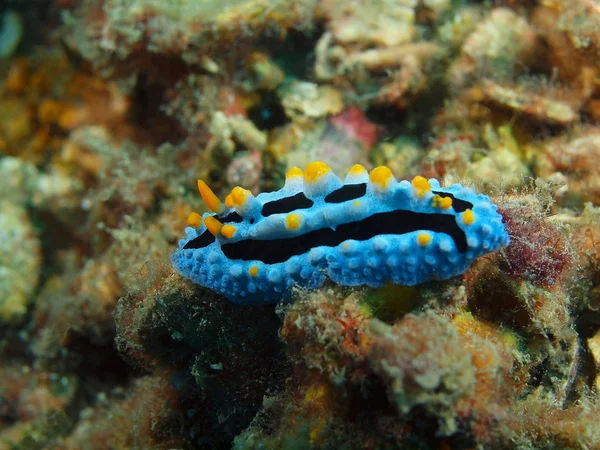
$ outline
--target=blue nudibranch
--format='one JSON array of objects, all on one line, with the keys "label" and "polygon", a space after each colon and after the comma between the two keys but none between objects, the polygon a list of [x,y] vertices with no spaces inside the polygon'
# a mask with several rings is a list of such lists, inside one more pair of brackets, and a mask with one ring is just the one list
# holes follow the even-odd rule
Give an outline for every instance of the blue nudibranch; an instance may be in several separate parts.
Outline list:
[{"label": "blue nudibranch", "polygon": [[223,204],[203,181],[197,181],[203,200],[214,213],[190,214],[186,237],[179,241],[179,248],[170,256],[174,267],[181,275],[238,303],[255,304],[275,302],[290,296],[294,286],[312,289],[322,285],[326,276],[338,284],[350,286],[364,285],[378,287],[390,282],[402,285],[413,285],[431,280],[446,279],[464,272],[476,257],[507,245],[510,240],[496,207],[487,197],[459,184],[442,189],[437,180],[417,176],[411,181],[396,181],[389,168],[380,165],[369,173],[360,165],[352,166],[343,183],[324,162],[312,162],[303,171],[295,167],[287,171],[285,186],[278,191],[255,196],[241,187],[234,188]]}]

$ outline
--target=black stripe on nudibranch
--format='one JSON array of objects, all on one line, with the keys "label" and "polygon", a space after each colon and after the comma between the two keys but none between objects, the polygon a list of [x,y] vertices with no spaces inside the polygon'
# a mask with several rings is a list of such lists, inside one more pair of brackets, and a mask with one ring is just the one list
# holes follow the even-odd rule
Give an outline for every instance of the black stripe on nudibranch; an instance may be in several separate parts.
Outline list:
[{"label": "black stripe on nudibranch", "polygon": [[244,220],[243,219],[238,213],[234,211],[229,214],[225,216],[217,216],[217,219],[222,223],[229,223],[233,222],[236,223],[240,223]]},{"label": "black stripe on nudibranch", "polygon": [[184,245],[183,249],[197,249],[206,247],[211,244],[215,241],[215,236],[206,229],[204,232],[195,238],[189,241]]},{"label": "black stripe on nudibranch", "polygon": [[275,214],[282,213],[288,213],[300,209],[306,209],[312,207],[314,203],[302,193],[297,193],[299,194],[268,202],[263,205],[261,213],[265,217]]},{"label": "black stripe on nudibranch", "polygon": [[323,246],[334,247],[349,239],[363,241],[370,239],[378,235],[392,234],[399,235],[421,230],[428,230],[434,232],[447,234],[452,238],[459,252],[464,253],[467,249],[466,237],[464,231],[460,229],[456,222],[456,217],[451,214],[432,214],[415,212],[407,210],[396,210],[388,212],[375,214],[359,221],[338,225],[335,230],[331,228],[323,228],[306,233],[297,237],[266,240],[249,239],[222,245],[221,249],[229,259],[262,261],[267,264],[274,264],[284,262],[294,256],[303,254],[316,247]]},{"label": "black stripe on nudibranch", "polygon": [[362,197],[366,194],[367,187],[366,183],[362,183],[358,184],[352,184],[346,185],[332,192],[325,197],[325,203],[340,203]]},{"label": "black stripe on nudibranch", "polygon": [[433,194],[437,194],[441,197],[448,197],[452,198],[452,206],[455,212],[463,212],[468,209],[472,209],[474,205],[470,202],[456,198],[453,194],[445,192],[436,191],[432,191]]}]

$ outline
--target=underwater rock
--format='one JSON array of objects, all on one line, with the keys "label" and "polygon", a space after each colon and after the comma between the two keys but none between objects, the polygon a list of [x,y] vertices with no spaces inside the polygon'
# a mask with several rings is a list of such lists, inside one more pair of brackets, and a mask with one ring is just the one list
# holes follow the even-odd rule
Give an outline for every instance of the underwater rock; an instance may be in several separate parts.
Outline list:
[{"label": "underwater rock", "polygon": [[490,151],[488,155],[469,165],[465,175],[479,185],[488,186],[492,185],[504,191],[512,188],[521,186],[526,178],[530,173],[528,168],[515,153],[506,148],[501,148]]},{"label": "underwater rock", "polygon": [[297,121],[303,122],[340,113],[344,107],[342,96],[340,91],[328,86],[320,86],[314,83],[296,81],[281,88],[281,102],[287,116]]},{"label": "underwater rock", "polygon": [[589,350],[592,355],[596,368],[597,375],[596,376],[594,382],[596,390],[600,391],[600,372],[600,355],[600,331],[592,337],[587,340],[587,345]]},{"label": "underwater rock", "polygon": [[5,450],[19,448],[42,448],[55,447],[63,434],[68,432],[72,426],[72,420],[65,412],[74,406],[80,382],[74,374],[40,371],[26,364],[7,363],[0,366],[0,378],[2,382],[0,389],[0,449]]},{"label": "underwater rock", "polygon": [[369,359],[372,369],[385,381],[389,398],[401,414],[406,414],[418,405],[439,419],[439,433],[450,434],[456,431],[455,410],[459,400],[472,392],[476,383],[475,370],[469,353],[465,352],[458,333],[449,321],[432,313],[407,315],[392,327],[377,320],[372,320],[369,329],[373,340]]},{"label": "underwater rock", "polygon": [[[358,141],[366,151],[376,144],[379,138],[380,132],[380,128],[367,119],[363,111],[357,107],[353,106],[332,117],[329,121],[341,134],[345,135],[349,138]],[[355,161],[353,158],[348,161]]]},{"label": "underwater rock", "polygon": [[341,385],[346,382],[359,383],[366,381],[367,372],[365,368],[371,340],[367,330],[371,314],[359,295],[351,295],[343,299],[330,293],[316,291],[290,306],[286,311],[280,334],[282,340],[287,346],[287,351],[291,360],[296,363],[305,365],[309,369],[317,371],[336,385]]},{"label": "underwater rock", "polygon": [[493,82],[488,80],[482,83],[482,93],[484,97],[484,101],[492,103],[502,108],[506,108],[516,113],[520,113],[532,119],[540,122],[565,126],[573,123],[578,120],[579,116],[577,110],[568,102],[550,98],[547,92],[537,92],[520,87],[513,87]]},{"label": "underwater rock", "polygon": [[[600,441],[600,7],[593,0],[11,0],[0,13],[0,43],[20,52],[14,41],[4,39],[9,6],[21,16],[27,32],[27,52],[0,65],[0,448],[232,448],[249,449],[596,449]],[[172,270],[167,256],[175,247],[189,216],[196,228],[206,208],[196,209],[195,181],[198,176],[213,185],[218,196],[238,184],[288,212],[282,236],[291,236],[304,218],[328,220],[323,228],[338,231],[350,211],[287,209],[291,196],[282,191],[285,167],[324,159],[339,176],[355,162],[369,169],[387,165],[398,178],[411,179],[420,173],[445,185],[474,186],[492,196],[496,227],[502,220],[512,244],[499,252],[476,238],[487,251],[455,275],[442,281],[419,276],[419,286],[380,286],[383,266],[398,267],[398,283],[402,274],[440,273],[437,257],[449,248],[441,233],[418,235],[400,258],[385,233],[358,252],[349,244],[340,253],[309,251],[317,247],[307,238],[308,264],[250,268],[244,277],[249,287],[270,291],[290,271],[323,276],[318,266],[354,258],[338,278],[310,291],[291,287],[291,303],[256,307],[226,302],[211,290],[184,280]],[[463,217],[464,229],[474,217],[459,210],[470,200],[459,187],[444,198],[410,194],[411,205],[422,205],[422,212]],[[239,268],[200,250],[193,269],[208,270],[229,288]],[[214,237],[225,243],[237,240],[250,218],[244,214],[251,201],[238,204]],[[289,192],[304,201],[329,203],[315,194],[335,178],[317,178],[323,164],[312,168],[303,188]],[[359,207],[381,207],[388,170],[377,168]],[[348,274],[372,273],[371,286],[350,286]],[[268,256],[280,251],[269,237],[255,247]],[[491,233],[484,212],[474,211],[481,236]],[[363,192],[351,182],[329,200]],[[367,233],[382,229],[385,219],[368,222]],[[428,186],[418,176],[414,189]]]},{"label": "underwater rock", "polygon": [[586,202],[590,201],[596,204],[600,203],[600,129],[596,127],[581,127],[576,129],[568,136],[562,136],[543,142],[532,153],[531,159],[534,164],[534,170],[536,175],[548,180],[557,179],[561,180],[566,185],[557,198],[562,205],[581,208]]},{"label": "underwater rock", "polygon": [[533,62],[538,43],[535,29],[521,16],[512,10],[504,7],[493,9],[485,19],[479,22],[475,29],[466,39],[462,45],[460,57],[455,60],[449,70],[448,75],[449,80],[455,88],[463,87],[469,84],[477,76],[481,74],[501,80],[512,76],[516,72],[529,65]]},{"label": "underwater rock", "polygon": [[251,192],[259,192],[262,173],[262,168],[261,152],[257,151],[243,151],[235,153],[232,160],[226,170],[226,179],[228,184],[232,186],[246,186]]},{"label": "underwater rock", "polygon": [[39,239],[34,229],[27,212],[24,208],[4,198],[0,198],[0,248],[0,323],[19,323],[26,314],[29,301],[37,286],[40,275],[41,261],[41,248]]},{"label": "underwater rock", "polygon": [[77,213],[82,211],[81,203],[84,189],[81,180],[73,176],[69,176],[57,166],[41,172],[31,163],[25,162],[21,159],[12,157],[6,157],[0,160],[0,199],[6,199],[17,204],[29,204],[41,211],[48,211],[55,215],[66,223],[74,223],[79,224]]},{"label": "underwater rock", "polygon": [[[89,0],[81,3],[75,14],[66,21],[68,44],[103,73],[125,79],[143,72],[164,84],[169,84],[176,78],[184,73],[187,64],[196,64],[214,73],[219,70],[221,63],[231,68],[231,55],[245,61],[250,49],[257,49],[255,41],[261,36],[271,39],[286,35],[290,30],[308,28],[315,13],[316,0],[297,1],[292,8],[287,1],[279,0],[267,2],[254,0],[235,0],[223,2],[186,0],[169,1],[155,0],[109,0],[105,1]],[[156,64],[158,60],[168,64]]]},{"label": "underwater rock", "polygon": [[362,47],[382,46],[387,47],[396,46],[411,41],[416,31],[415,24],[415,8],[418,0],[360,0],[349,3],[342,0],[326,0],[321,7],[328,20],[328,27],[331,31],[336,41],[343,45],[354,45]]},{"label": "underwater rock", "polygon": [[[304,132],[298,146],[289,145],[289,148],[282,157],[288,167],[296,166],[303,167],[315,160],[322,160],[331,166],[333,172],[342,176],[350,164],[357,163],[369,165],[370,151],[379,138],[380,129],[366,118],[364,112],[354,105],[329,118],[327,122],[321,121],[315,122],[314,127]],[[282,133],[278,136],[279,140],[286,136]],[[291,130],[286,134],[291,134],[295,130]]]}]

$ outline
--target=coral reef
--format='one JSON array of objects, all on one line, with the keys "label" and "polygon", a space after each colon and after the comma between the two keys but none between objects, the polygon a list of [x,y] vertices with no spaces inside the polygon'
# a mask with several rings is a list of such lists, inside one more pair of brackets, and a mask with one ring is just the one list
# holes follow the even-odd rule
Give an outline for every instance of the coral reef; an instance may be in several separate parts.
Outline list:
[{"label": "coral reef", "polygon": [[[415,408],[421,407],[425,413],[437,415],[445,419],[439,425],[439,433],[452,434],[457,430],[453,417],[457,414],[453,411],[459,398],[469,395],[475,384],[475,368],[469,353],[465,352],[455,328],[446,320],[430,314],[421,317],[408,315],[391,327],[374,321],[370,327],[374,340],[369,357],[373,371],[381,377],[387,389],[390,401],[403,416]],[[428,339],[419,342],[419,336],[427,335]]]},{"label": "coral reef", "polygon": [[[592,0],[300,0],[238,0],[222,2],[191,0],[13,0],[0,7],[0,449],[180,448],[185,449],[393,449],[600,449],[600,137],[600,8]],[[286,169],[322,159],[339,176],[354,164],[389,167],[398,179],[437,178],[444,188],[457,183],[488,195],[497,206],[512,244],[481,256],[460,276],[416,286],[349,287],[330,282],[310,292],[295,287],[287,305],[236,306],[211,290],[188,283],[173,270],[169,260],[188,221],[209,211],[197,200],[196,179],[204,179],[221,199],[239,184],[256,194],[284,187]]]},{"label": "coral reef", "polygon": [[1,233],[0,238],[3,243],[0,253],[0,319],[1,323],[20,321],[27,312],[27,305],[37,286],[40,275],[41,257],[40,243],[26,211],[20,206],[0,197],[0,225]]}]

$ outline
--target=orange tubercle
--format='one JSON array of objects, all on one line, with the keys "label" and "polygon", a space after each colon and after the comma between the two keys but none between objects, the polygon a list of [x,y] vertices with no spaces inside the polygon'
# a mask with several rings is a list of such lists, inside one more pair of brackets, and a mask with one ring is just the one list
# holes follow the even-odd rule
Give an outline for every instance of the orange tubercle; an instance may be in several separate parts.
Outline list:
[{"label": "orange tubercle", "polygon": [[292,167],[287,171],[286,176],[285,175],[286,180],[292,178],[301,177],[303,176],[303,172],[300,168],[296,167]]},{"label": "orange tubercle", "polygon": [[470,225],[474,223],[475,219],[475,215],[471,209],[466,209],[464,212],[462,217],[463,221],[466,225]]},{"label": "orange tubercle", "polygon": [[234,235],[237,230],[238,229],[234,226],[229,224],[225,224],[221,229],[221,234],[225,237],[229,239],[231,239]]},{"label": "orange tubercle", "polygon": [[427,179],[421,176],[417,176],[412,180],[412,185],[415,190],[417,194],[417,196],[421,196],[430,191],[431,187]]},{"label": "orange tubercle", "polygon": [[188,224],[194,228],[198,228],[202,223],[202,218],[199,214],[195,212],[191,212],[187,218]]},{"label": "orange tubercle", "polygon": [[383,189],[386,189],[390,181],[394,177],[391,171],[388,167],[384,166],[379,166],[372,170],[369,175],[370,181],[378,185]]},{"label": "orange tubercle", "polygon": [[300,227],[302,222],[302,218],[299,214],[293,213],[291,213],[286,216],[286,221],[285,219],[287,229],[296,229]]},{"label": "orange tubercle", "polygon": [[444,209],[449,209],[451,206],[452,208],[453,201],[451,197],[443,197],[440,203],[441,208]]},{"label": "orange tubercle", "polygon": [[204,223],[207,228],[209,232],[215,236],[218,236],[221,232],[223,225],[220,221],[213,216],[208,216],[204,219]]},{"label": "orange tubercle", "polygon": [[435,207],[444,209],[448,209],[452,206],[453,202],[451,197],[443,197],[437,194],[433,197],[432,202],[432,207]]},{"label": "orange tubercle", "polygon": [[232,206],[237,207],[244,205],[248,197],[252,195],[250,191],[239,186],[237,186],[232,190],[230,194],[231,198]]},{"label": "orange tubercle", "polygon": [[328,165],[321,161],[314,161],[316,162],[309,163],[306,167],[304,171],[305,180],[308,182],[313,182],[324,176],[324,175],[332,171]]},{"label": "orange tubercle", "polygon": [[366,172],[366,171],[365,167],[359,164],[354,164],[349,170],[348,174],[353,175],[360,175]]},{"label": "orange tubercle", "polygon": [[427,245],[431,242],[432,238],[431,235],[430,235],[426,233],[420,233],[417,237],[418,244],[422,246],[426,246]]},{"label": "orange tubercle", "polygon": [[221,212],[222,206],[221,202],[218,198],[206,183],[202,180],[198,180],[198,189],[203,200],[209,209],[214,212],[217,213]]}]

